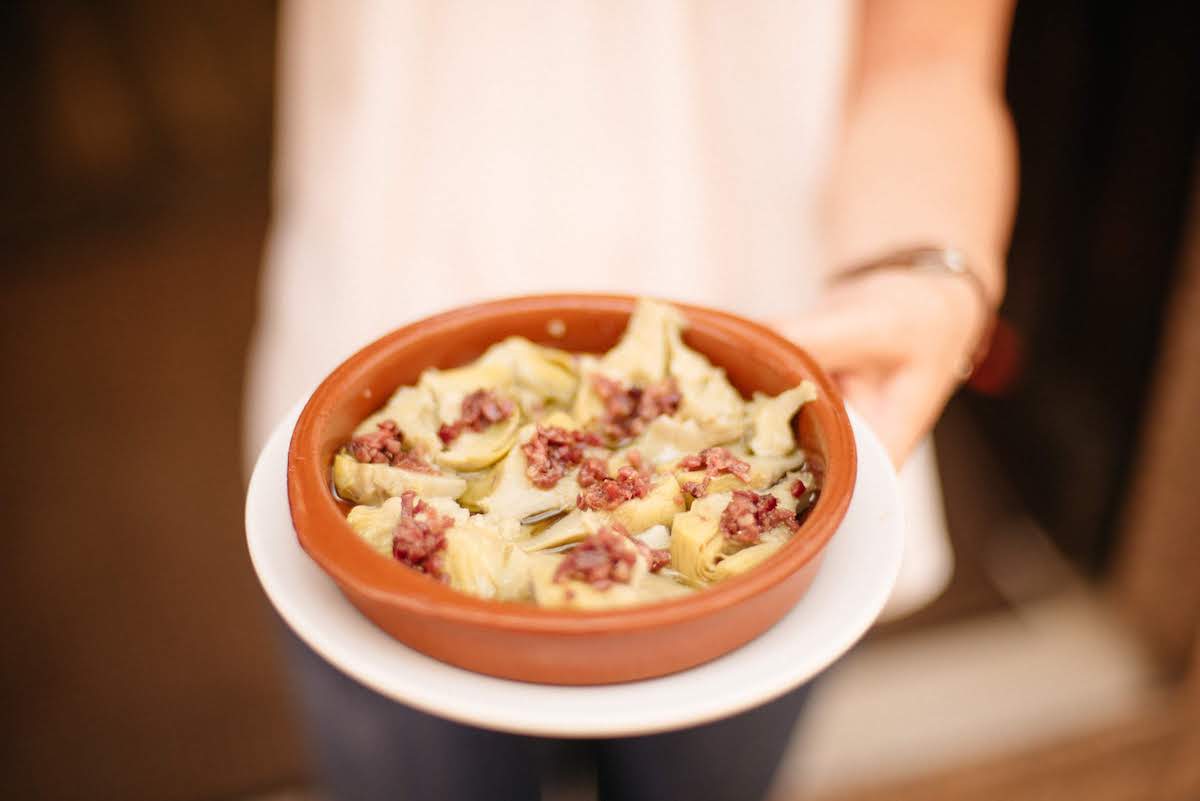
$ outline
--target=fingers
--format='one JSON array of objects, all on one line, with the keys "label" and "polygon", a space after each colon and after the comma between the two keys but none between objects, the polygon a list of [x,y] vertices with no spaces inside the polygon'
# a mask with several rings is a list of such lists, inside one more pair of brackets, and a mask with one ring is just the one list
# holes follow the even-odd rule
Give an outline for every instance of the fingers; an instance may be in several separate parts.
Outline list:
[{"label": "fingers", "polygon": [[777,331],[805,348],[837,381],[848,401],[856,407],[874,428],[897,466],[903,462],[930,428],[957,384],[962,353],[973,337],[974,315],[953,293],[961,288],[958,284],[905,273],[877,275],[834,286],[821,299],[819,306],[793,317],[769,321]]},{"label": "fingers", "polygon": [[874,379],[857,374],[846,374],[839,382],[846,400],[862,414],[880,439],[896,467],[901,467],[922,439],[929,433],[954,387],[943,378],[910,368],[896,371],[881,379]]},{"label": "fingers", "polygon": [[856,374],[848,374],[839,381],[845,400],[863,416],[883,445],[897,468],[903,463],[915,439],[909,430],[911,426],[911,415],[907,409],[907,404],[903,407],[897,405],[890,389],[891,381],[883,383],[866,379]]},{"label": "fingers", "polygon": [[956,384],[928,365],[908,364],[900,368],[884,372],[874,371],[854,371],[835,374],[835,378],[846,402],[862,415],[880,440],[897,468],[903,464],[931,429]]},{"label": "fingers", "polygon": [[880,292],[854,293],[832,293],[825,298],[820,306],[800,316],[767,321],[773,328],[805,349],[828,371],[835,372],[846,369],[860,369],[866,366],[892,364],[904,354],[903,333],[896,330],[898,324],[895,300]]},{"label": "fingers", "polygon": [[944,402],[937,400],[938,393],[929,378],[916,375],[914,371],[901,371],[890,379],[887,395],[887,412],[882,424],[884,429],[880,435],[888,452],[897,468],[901,467],[924,436],[929,432]]}]

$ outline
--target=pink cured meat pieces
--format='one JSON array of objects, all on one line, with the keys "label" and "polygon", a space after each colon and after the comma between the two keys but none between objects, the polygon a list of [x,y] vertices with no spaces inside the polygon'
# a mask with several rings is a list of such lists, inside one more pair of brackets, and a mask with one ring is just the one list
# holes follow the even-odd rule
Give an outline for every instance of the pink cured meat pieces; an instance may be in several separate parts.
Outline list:
[{"label": "pink cured meat pieces", "polygon": [[393,534],[393,556],[397,560],[436,579],[444,580],[443,562],[446,545],[445,532],[453,526],[453,519],[439,513],[419,498],[411,490],[401,494],[402,512]]},{"label": "pink cured meat pieces", "polygon": [[582,468],[580,486],[584,488],[577,499],[577,507],[582,510],[601,510],[610,511],[625,502],[633,499],[646,497],[650,488],[650,480],[633,466],[627,465],[620,468],[615,477],[609,477],[606,473],[596,478],[593,466],[589,465],[588,482],[585,487]]},{"label": "pink cured meat pieces", "polygon": [[465,396],[461,405],[460,419],[452,424],[443,424],[438,431],[438,436],[447,447],[466,429],[479,432],[498,422],[508,419],[515,412],[515,406],[511,400],[499,396],[492,390],[478,389]]},{"label": "pink cured meat pieces", "polygon": [[683,458],[679,463],[680,468],[687,471],[705,470],[705,475],[701,480],[684,482],[682,489],[696,498],[703,497],[707,492],[712,479],[722,474],[733,474],[745,482],[749,481],[751,466],[748,462],[737,458],[724,447],[711,447],[700,452]]},{"label": "pink cured meat pieces", "polygon": [[545,490],[553,488],[568,471],[582,462],[584,457],[583,445],[600,445],[600,439],[594,434],[538,425],[533,437],[521,447],[527,461],[526,475],[535,487]]},{"label": "pink cured meat pieces", "polygon": [[357,462],[371,464],[383,464],[413,471],[434,474],[439,472],[423,458],[418,452],[403,449],[404,435],[396,423],[390,419],[379,423],[376,431],[354,437],[346,446],[350,454]]},{"label": "pink cured meat pieces", "polygon": [[588,488],[608,478],[607,467],[602,459],[594,457],[585,458],[581,465],[578,477],[578,482],[581,488]]},{"label": "pink cured meat pieces", "polygon": [[786,507],[780,507],[778,499],[773,495],[759,495],[753,491],[733,491],[730,502],[725,509],[719,522],[719,530],[733,541],[743,545],[753,545],[760,541],[762,534],[780,525],[785,525],[791,532],[800,527],[794,512]]},{"label": "pink cured meat pieces", "polygon": [[585,582],[598,589],[606,589],[614,583],[628,583],[632,576],[632,571],[637,559],[636,548],[630,548],[629,538],[612,527],[606,526],[586,538],[567,554],[556,570],[554,580],[559,583],[570,580]]},{"label": "pink cured meat pieces", "polygon": [[657,571],[669,562],[669,554],[665,551],[653,549],[638,540],[630,538],[623,527],[615,524],[603,527],[586,538],[567,554],[555,572],[554,581],[559,583],[570,580],[585,582],[600,590],[607,589],[615,583],[629,583],[639,553],[645,557],[652,571]]},{"label": "pink cured meat pieces", "polygon": [[626,387],[620,382],[595,373],[591,378],[593,389],[601,401],[605,410],[601,428],[606,437],[614,441],[622,441],[638,435],[644,430],[647,423],[660,416],[674,414],[680,405],[682,397],[673,378],[668,378],[644,388],[637,386]]}]

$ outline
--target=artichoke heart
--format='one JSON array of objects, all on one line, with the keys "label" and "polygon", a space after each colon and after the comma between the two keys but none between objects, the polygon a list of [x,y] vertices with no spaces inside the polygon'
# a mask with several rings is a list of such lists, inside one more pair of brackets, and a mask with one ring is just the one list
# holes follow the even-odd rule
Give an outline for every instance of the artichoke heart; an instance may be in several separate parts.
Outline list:
[{"label": "artichoke heart", "polygon": [[[761,492],[776,484],[787,472],[804,465],[806,457],[802,450],[795,450],[789,454],[777,457],[751,455],[743,446],[732,446],[728,448],[732,455],[750,465],[749,478],[744,481],[738,476],[732,473],[722,473],[711,478],[708,485],[707,493],[730,492],[736,490],[752,489]],[[694,482],[702,482],[707,472],[702,470],[676,472],[676,476],[681,486]]]},{"label": "artichoke heart", "polygon": [[379,423],[389,420],[395,422],[402,433],[406,442],[417,446],[428,452],[436,452],[443,446],[437,435],[439,425],[432,395],[425,387],[401,386],[379,410],[368,417],[354,429],[354,436],[375,432]]},{"label": "artichoke heart", "polygon": [[465,491],[457,499],[460,504],[474,512],[482,511],[479,506],[479,501],[491,492],[494,486],[496,477],[496,470],[494,466],[487,469],[461,474],[466,484]]},{"label": "artichoke heart", "polygon": [[667,473],[657,477],[644,498],[633,498],[624,502],[611,511],[612,519],[623,526],[630,533],[639,533],[656,525],[669,525],[676,514],[685,510],[685,501],[684,494],[674,476]]},{"label": "artichoke heart", "polygon": [[652,527],[636,535],[635,539],[639,540],[651,548],[656,549],[669,549],[670,539],[670,530],[667,525],[659,524]]},{"label": "artichoke heart", "polygon": [[[347,517],[348,524],[371,548],[386,556],[392,556],[392,542],[393,534],[402,515],[403,502],[398,496],[388,499],[378,506],[359,505],[352,508]],[[438,513],[452,518],[457,525],[466,522],[469,514],[450,498],[428,498],[425,503]]]},{"label": "artichoke heart", "polygon": [[640,555],[629,583],[614,583],[601,590],[583,581],[570,580],[555,582],[554,577],[563,555],[540,553],[529,556],[534,565],[531,570],[534,598],[542,607],[581,610],[599,610],[620,608],[638,604],[675,598],[690,594],[692,590],[664,576],[649,573],[644,559]]},{"label": "artichoke heart", "polygon": [[745,548],[725,558],[717,563],[714,570],[714,581],[721,581],[746,572],[757,566],[774,554],[787,542],[786,538],[775,536],[767,536],[759,543]]},{"label": "artichoke heart", "polygon": [[418,386],[429,392],[434,397],[436,413],[439,423],[452,424],[461,416],[463,399],[470,393],[480,389],[505,390],[511,385],[513,378],[512,365],[504,363],[484,363],[477,361],[464,366],[447,370],[427,369],[421,375]]},{"label": "artichoke heart", "polygon": [[[742,480],[738,475],[731,473],[722,473],[709,479],[705,495],[721,493],[730,493],[736,490],[744,490],[755,486]],[[691,484],[701,484],[707,475],[705,470],[696,470],[694,471],[682,471],[676,474],[677,480],[681,487]],[[690,493],[685,492],[685,500],[692,499]],[[765,482],[758,488],[765,487]],[[753,473],[750,478],[753,482]]]},{"label": "artichoke heart", "polygon": [[521,547],[528,552],[538,551],[556,548],[581,541],[591,534],[595,533],[610,522],[607,515],[594,511],[583,511],[575,509],[549,526],[538,534],[521,543]]},{"label": "artichoke heart", "polygon": [[587,427],[594,421],[603,417],[605,412],[604,405],[595,391],[592,381],[592,377],[601,373],[600,360],[595,356],[584,354],[579,357],[579,370],[581,378],[570,412],[571,416],[580,427]]},{"label": "artichoke heart", "polygon": [[481,598],[503,600],[526,600],[532,596],[529,558],[521,548],[503,537],[485,521],[477,516],[448,530],[444,569],[452,588]]},{"label": "artichoke heart", "polygon": [[677,327],[668,329],[669,373],[675,380],[682,396],[682,401],[678,414],[681,418],[695,420],[703,426],[738,432],[732,437],[740,436],[743,423],[745,404],[740,394],[729,382],[723,369],[716,367],[705,357],[683,343],[681,329]]},{"label": "artichoke heart", "polygon": [[[581,610],[597,610],[629,606],[638,603],[637,593],[633,585],[620,583],[609,586],[603,590],[598,590],[586,582],[572,581],[555,582],[555,576],[564,555],[540,553],[531,556],[532,563],[531,574],[535,603],[546,608],[565,608]],[[635,566],[635,571],[645,571],[645,563]]]},{"label": "artichoke heart", "polygon": [[796,511],[800,500],[792,493],[791,488],[796,480],[801,481],[806,488],[813,488],[815,484],[815,478],[811,471],[804,469],[790,471],[779,479],[767,492],[775,496],[779,502],[779,506]]},{"label": "artichoke heart", "polygon": [[[555,427],[562,428],[569,431],[581,430],[581,427],[577,420],[570,415],[560,410],[551,413],[541,420],[541,425],[545,427]],[[522,441],[527,441],[523,436]]]},{"label": "artichoke heart", "polygon": [[490,466],[505,456],[515,443],[520,425],[519,416],[515,412],[506,419],[493,424],[482,431],[465,430],[453,442],[449,448],[437,456],[437,460],[442,466],[461,471],[476,471]]},{"label": "artichoke heart", "polygon": [[568,352],[536,344],[522,337],[512,336],[490,347],[480,359],[480,363],[506,366],[512,372],[513,388],[523,409],[530,415],[548,403],[563,406],[569,405],[575,394],[578,381],[574,357]]},{"label": "artichoke heart", "polygon": [[684,497],[674,477],[667,474],[658,477],[645,497],[629,499],[608,512],[575,509],[521,545],[528,551],[543,550],[578,542],[610,523],[618,523],[633,535],[657,527],[668,526],[676,514],[684,510]]},{"label": "artichoke heart", "polygon": [[636,304],[620,342],[600,359],[599,368],[606,375],[619,378],[627,383],[645,386],[662,380],[667,376],[668,344],[668,332],[681,330],[684,324],[683,316],[677,309],[665,303],[640,298]]},{"label": "artichoke heart", "polygon": [[[702,484],[707,477],[708,483],[704,494],[710,494],[750,489],[762,492],[777,483],[786,472],[803,464],[805,460],[804,452],[798,451],[779,457],[763,457],[750,454],[743,445],[731,445],[726,448],[733,457],[749,464],[749,473],[745,479],[733,472],[723,472],[710,477],[705,469],[689,470],[679,470],[677,466],[675,475],[682,488],[692,484]],[[685,493],[690,504],[691,494]]]},{"label": "artichoke heart", "polygon": [[721,516],[731,497],[731,493],[714,493],[695,501],[689,511],[675,516],[671,529],[671,565],[688,579],[701,583],[707,583],[718,579],[717,564],[725,556],[737,549],[729,544],[719,528]]},{"label": "artichoke heart", "polygon": [[[700,583],[717,582],[751,569],[776,552],[791,536],[786,526],[779,525],[763,533],[759,542],[746,546],[730,540],[720,529],[721,518],[732,496],[728,491],[706,495],[693,503],[689,512],[676,516],[672,525],[670,545],[672,567],[677,570],[688,580]],[[812,475],[805,473],[792,473],[769,489],[768,493],[775,496],[781,507],[795,511],[798,501],[791,492],[790,485],[795,478]]]},{"label": "artichoke heart", "polygon": [[500,515],[492,514],[476,514],[471,516],[471,522],[476,525],[487,528],[497,534],[500,538],[510,542],[516,542],[525,540],[529,538],[534,527],[523,525],[517,520]]},{"label": "artichoke heart", "polygon": [[750,483],[751,487],[760,491],[775,484],[789,472],[801,467],[806,462],[806,455],[803,450],[793,448],[791,452],[777,456],[766,456],[748,453],[743,450],[735,449],[735,455],[751,464]]},{"label": "artichoke heart", "polygon": [[488,494],[478,499],[476,503],[484,512],[507,516],[519,520],[550,509],[565,510],[574,506],[579,492],[579,486],[575,473],[568,473],[549,489],[540,489],[534,486],[526,473],[527,461],[520,445],[528,442],[536,433],[536,425],[528,424],[518,432],[518,442],[496,466],[492,489]]},{"label": "artichoke heart", "polygon": [[336,490],[342,498],[361,504],[379,504],[388,498],[400,496],[403,492],[411,490],[423,499],[438,498],[456,498],[464,493],[467,485],[465,480],[456,476],[424,473],[376,463],[360,463],[347,453],[342,452],[335,455],[332,472]]},{"label": "artichoke heart", "polygon": [[817,399],[817,390],[813,383],[807,380],[773,398],[759,395],[746,407],[750,433],[749,448],[752,453],[762,456],[782,456],[794,450],[796,446],[791,420],[804,404]]},{"label": "artichoke heart", "polygon": [[740,424],[722,428],[718,426],[701,426],[694,420],[683,420],[665,415],[656,418],[648,423],[645,430],[630,444],[628,450],[636,449],[649,464],[656,465],[676,461],[684,456],[702,451],[706,448],[729,443],[737,438],[741,432]]}]

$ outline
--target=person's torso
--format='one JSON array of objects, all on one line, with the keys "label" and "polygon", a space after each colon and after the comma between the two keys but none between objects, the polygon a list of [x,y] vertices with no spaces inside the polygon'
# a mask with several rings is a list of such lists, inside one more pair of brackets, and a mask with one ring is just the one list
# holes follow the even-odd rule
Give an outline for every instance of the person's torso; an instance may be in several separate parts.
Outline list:
[{"label": "person's torso", "polygon": [[296,4],[285,15],[277,215],[265,277],[256,358],[270,379],[250,374],[264,424],[350,350],[389,329],[424,315],[487,297],[558,290],[590,290],[652,295],[711,305],[754,316],[783,314],[803,306],[821,269],[818,207],[840,118],[850,4],[833,0],[781,3],[597,2],[431,3]]}]

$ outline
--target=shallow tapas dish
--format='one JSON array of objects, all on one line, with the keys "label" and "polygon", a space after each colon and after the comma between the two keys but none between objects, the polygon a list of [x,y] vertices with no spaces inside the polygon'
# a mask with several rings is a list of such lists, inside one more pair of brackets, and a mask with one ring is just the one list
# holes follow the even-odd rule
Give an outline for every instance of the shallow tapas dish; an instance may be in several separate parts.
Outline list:
[{"label": "shallow tapas dish", "polygon": [[853,490],[857,459],[849,421],[833,383],[803,350],[764,327],[727,313],[676,303],[688,322],[683,341],[724,369],[731,383],[746,397],[755,390],[775,395],[807,379],[817,386],[817,398],[803,406],[795,421],[796,442],[824,470],[820,498],[798,532],[769,559],[748,572],[683,598],[627,608],[598,611],[560,610],[477,598],[462,594],[372,550],[354,533],[345,519],[348,507],[335,496],[330,485],[330,465],[355,428],[399,386],[413,384],[427,367],[450,368],[469,362],[493,344],[514,335],[571,352],[600,353],[619,340],[636,302],[629,296],[566,294],[513,298],[464,307],[400,328],[355,353],[325,379],[306,404],[294,429],[288,453],[287,483],[291,516],[301,545],[359,611],[402,643],[445,662],[480,673],[539,683],[581,685],[623,682],[669,674],[711,660],[751,640],[771,626],[803,596],[819,568],[821,552],[845,515]]}]

